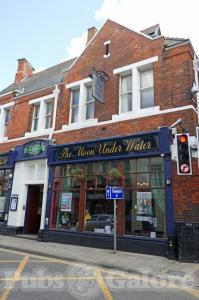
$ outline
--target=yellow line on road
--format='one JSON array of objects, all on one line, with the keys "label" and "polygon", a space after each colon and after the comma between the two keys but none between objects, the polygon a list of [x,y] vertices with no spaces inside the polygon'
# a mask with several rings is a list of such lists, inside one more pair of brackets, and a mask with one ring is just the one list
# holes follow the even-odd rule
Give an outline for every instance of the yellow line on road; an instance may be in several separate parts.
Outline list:
[{"label": "yellow line on road", "polygon": [[[58,263],[66,265],[79,266],[87,268],[85,269],[89,269],[93,270],[95,268],[98,272],[98,274],[100,274],[99,280],[101,278],[106,286],[107,288],[107,286],[100,272],[104,272],[108,274],[115,275],[117,278],[119,274],[121,277],[120,279],[125,278],[123,279],[136,280],[141,280],[147,282],[161,285],[161,287],[176,289],[180,290],[192,295],[198,299],[199,299],[199,292],[197,288],[186,286],[180,286],[182,285],[176,283],[172,283],[171,279],[168,281],[164,279],[159,278],[155,278],[145,277],[144,275],[128,274],[124,271],[113,271],[99,267],[96,269],[96,266],[90,266],[83,263],[73,262],[61,259],[56,259],[45,256],[40,255],[30,254],[30,258],[31,257],[43,260],[42,262],[54,263]],[[27,253],[25,252],[20,251],[10,250],[4,248],[0,248],[0,251],[13,253],[19,255],[27,255]],[[0,300],[3,300],[7,299],[8,298],[2,299],[0,296]],[[110,300],[113,298],[107,298],[106,299]],[[33,262],[35,261],[31,261],[29,262]],[[112,297],[111,293],[110,296]],[[40,262],[42,261],[37,261]]]},{"label": "yellow line on road", "polygon": [[98,270],[100,269],[96,269],[96,279],[99,286],[100,287],[105,299],[108,300],[113,300],[113,298],[107,285],[102,276],[100,271]]},{"label": "yellow line on road", "polygon": [[18,281],[20,278],[20,276],[29,260],[29,255],[26,255],[21,262],[18,267],[14,274],[10,280],[12,281],[12,285],[9,287],[4,289],[4,290],[1,296],[0,295],[0,300],[7,300],[9,295],[11,291],[14,287],[14,283]]}]

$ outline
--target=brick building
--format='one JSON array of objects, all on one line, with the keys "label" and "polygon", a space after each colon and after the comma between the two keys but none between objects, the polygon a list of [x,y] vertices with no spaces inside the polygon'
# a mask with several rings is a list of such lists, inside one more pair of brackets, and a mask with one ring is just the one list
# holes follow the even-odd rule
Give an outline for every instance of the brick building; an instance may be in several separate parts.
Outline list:
[{"label": "brick building", "polygon": [[[105,189],[107,185],[124,187],[125,199],[117,201],[117,229],[119,249],[169,256],[174,247],[176,221],[199,222],[199,197],[196,140],[196,128],[198,124],[198,117],[196,107],[196,95],[191,92],[195,78],[193,68],[194,51],[189,39],[169,38],[162,36],[159,25],[154,26],[140,32],[133,31],[112,21],[108,20],[98,32],[95,28],[89,28],[86,48],[79,57],[61,63],[38,73],[34,73],[34,69],[25,58],[19,59],[15,82],[0,92],[0,208],[1,234],[38,234],[42,239],[102,247],[112,248],[113,232],[113,201],[106,200]],[[186,131],[190,135],[192,158],[192,175],[177,176],[176,145],[173,133],[169,127],[181,118],[180,126],[176,126],[176,132]],[[92,97],[94,88],[98,87],[97,95],[103,98],[103,104]]]}]

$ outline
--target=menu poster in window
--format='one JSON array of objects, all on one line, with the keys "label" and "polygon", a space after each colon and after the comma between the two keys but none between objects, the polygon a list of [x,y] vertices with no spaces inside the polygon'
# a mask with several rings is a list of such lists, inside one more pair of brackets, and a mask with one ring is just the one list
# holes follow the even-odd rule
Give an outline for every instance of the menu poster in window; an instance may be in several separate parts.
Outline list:
[{"label": "menu poster in window", "polygon": [[153,210],[152,209],[152,193],[150,192],[137,192],[137,220],[140,221],[148,221],[151,219]]},{"label": "menu poster in window", "polygon": [[5,197],[0,197],[0,212],[4,212],[5,201]]},{"label": "menu poster in window", "polygon": [[72,204],[72,193],[64,193],[66,192],[62,193],[61,198],[61,211],[64,212],[62,211],[67,212],[71,212]]},{"label": "menu poster in window", "polygon": [[12,198],[11,196],[10,207],[10,211],[17,211],[18,200],[18,196],[13,196]]}]

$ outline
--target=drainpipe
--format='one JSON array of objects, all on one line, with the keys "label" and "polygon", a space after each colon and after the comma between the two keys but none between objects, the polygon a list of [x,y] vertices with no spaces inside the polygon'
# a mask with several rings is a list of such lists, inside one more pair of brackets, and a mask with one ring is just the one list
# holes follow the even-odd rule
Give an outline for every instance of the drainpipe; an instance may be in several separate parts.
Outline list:
[{"label": "drainpipe", "polygon": [[51,134],[49,136],[49,140],[51,140],[55,130],[56,122],[57,106],[58,98],[60,91],[58,88],[58,85],[55,85],[55,89],[53,91],[54,99],[55,97],[54,104],[54,109],[53,116],[52,129]]},{"label": "drainpipe", "polygon": [[197,102],[197,106],[198,120],[198,124],[199,122],[199,85],[198,78],[199,64],[199,60],[197,58],[196,54],[194,53],[193,67],[195,75],[195,84],[193,84],[192,93],[195,94],[196,94]]}]

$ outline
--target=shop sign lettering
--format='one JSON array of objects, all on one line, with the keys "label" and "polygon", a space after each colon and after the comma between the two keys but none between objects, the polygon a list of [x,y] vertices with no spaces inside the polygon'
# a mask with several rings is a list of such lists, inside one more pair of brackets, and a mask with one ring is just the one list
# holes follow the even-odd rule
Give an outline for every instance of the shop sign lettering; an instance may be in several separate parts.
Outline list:
[{"label": "shop sign lettering", "polygon": [[113,156],[125,156],[125,155],[158,151],[159,151],[159,144],[157,135],[147,135],[140,137],[132,137],[112,139],[104,141],[99,141],[82,144],[71,145],[65,146],[61,148],[55,149],[55,155],[54,157],[55,161],[61,161],[80,160],[92,158],[108,157]]},{"label": "shop sign lettering", "polygon": [[24,146],[24,156],[27,157],[34,157],[45,153],[47,148],[46,141],[33,141],[29,143]]}]

